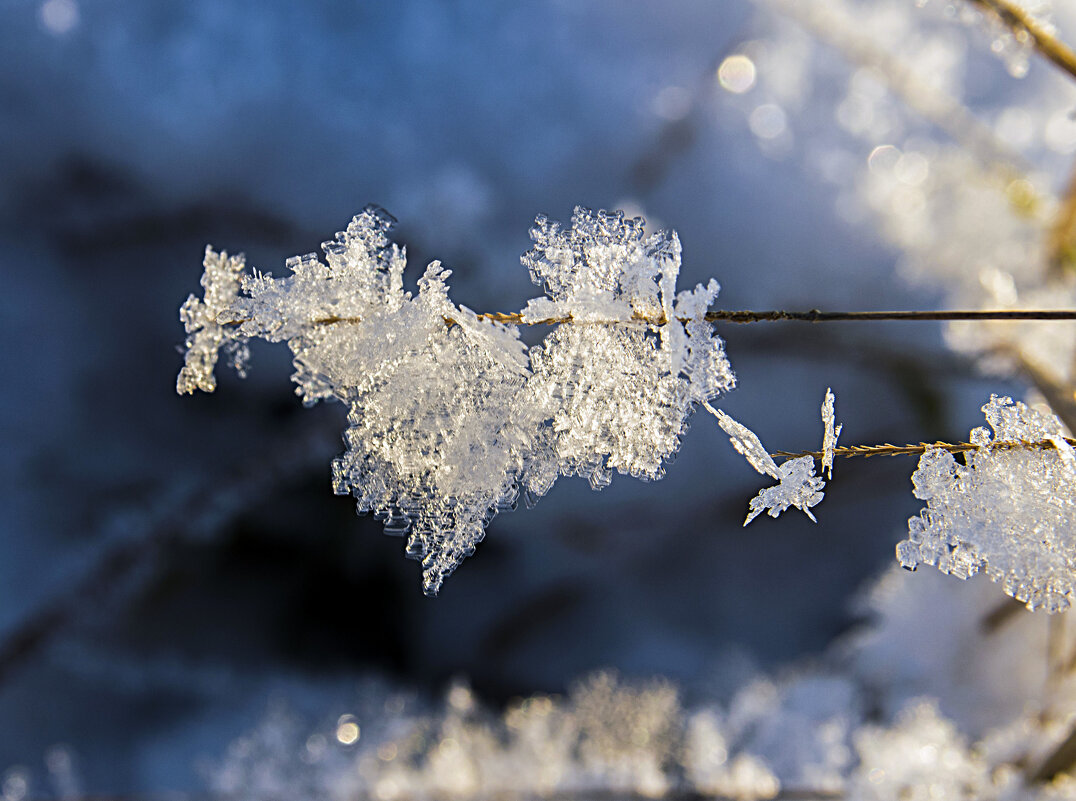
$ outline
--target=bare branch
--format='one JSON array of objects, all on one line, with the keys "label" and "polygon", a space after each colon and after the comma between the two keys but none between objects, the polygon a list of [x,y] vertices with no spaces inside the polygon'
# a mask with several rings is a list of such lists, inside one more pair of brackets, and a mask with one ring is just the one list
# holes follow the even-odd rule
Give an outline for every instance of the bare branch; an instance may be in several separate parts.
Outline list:
[{"label": "bare branch", "polygon": [[1036,20],[1022,8],[1009,0],[967,0],[983,8],[1012,32],[1018,42],[1031,44],[1038,53],[1071,77],[1076,78],[1076,54],[1063,42],[1049,32]]},{"label": "bare branch", "polygon": [[[1076,321],[1076,310],[934,310],[848,311],[828,312],[813,309],[805,311],[773,310],[756,311],[750,310],[722,310],[707,312],[704,319],[711,323],[725,322],[743,324],[759,322],[808,322],[933,321]],[[486,312],[477,314],[479,319],[514,325],[594,324],[632,324],[643,323],[657,325],[667,323],[665,319],[639,316],[630,321],[620,320],[576,322],[569,316],[526,321],[521,313]],[[312,325],[356,324],[361,322],[361,318],[332,316],[312,320]],[[225,321],[223,325],[238,325],[250,321],[244,317]],[[457,323],[447,316],[444,321],[450,326]]]},{"label": "bare branch", "polygon": [[[942,442],[901,445],[890,444],[841,446],[834,449],[834,455],[843,458],[883,456],[920,455],[929,450],[942,449],[952,453],[961,453],[982,450],[981,446],[968,442],[948,443]],[[998,441],[989,446],[989,450],[1056,449],[1055,444],[1050,441]],[[809,451],[797,452],[775,451],[770,455],[791,458],[810,456],[820,461],[823,455],[822,451]],[[1065,439],[1069,444],[1076,446],[1076,439]]]}]

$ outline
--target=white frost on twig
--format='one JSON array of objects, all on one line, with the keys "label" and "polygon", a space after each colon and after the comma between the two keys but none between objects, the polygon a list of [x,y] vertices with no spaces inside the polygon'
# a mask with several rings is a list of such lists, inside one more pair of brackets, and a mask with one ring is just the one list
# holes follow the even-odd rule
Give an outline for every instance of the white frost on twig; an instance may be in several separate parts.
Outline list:
[{"label": "white frost on twig", "polygon": [[608,484],[615,472],[656,481],[678,446],[696,404],[707,401],[736,384],[722,341],[704,315],[719,290],[716,280],[676,293],[682,248],[675,232],[646,233],[643,219],[577,207],[567,228],[540,216],[532,232],[534,247],[521,259],[546,294],[525,306],[524,319],[568,318],[576,325],[559,325],[537,345],[527,348],[516,326],[487,320],[449,298],[448,272],[437,260],[429,264],[414,294],[403,289],[404,249],[391,241],[393,218],[380,208],[368,207],[324,248],[324,259],[312,254],[288,260],[289,275],[244,274],[242,260],[206,250],[203,300],[191,296],[180,313],[187,335],[187,360],[176,384],[179,392],[214,389],[213,369],[221,348],[242,369],[250,338],[286,343],[293,353],[297,391],[306,404],[335,399],[349,409],[345,452],[333,462],[333,491],[354,496],[358,510],[384,520],[387,533],[408,534],[407,554],[422,561],[424,591],[434,595],[447,575],[476,548],[494,514],[513,507],[521,494],[532,501],[545,493],[560,476],[583,476],[596,490]]},{"label": "white frost on twig", "polygon": [[809,509],[822,500],[825,480],[814,474],[814,456],[805,456],[787,460],[778,467],[755,433],[723,412],[704,402],[704,407],[717,418],[720,426],[729,436],[733,446],[759,473],[766,474],[780,481],[779,485],[762,489],[750,502],[750,511],[744,523],[744,527],[765,510],[774,518],[791,506],[799,507],[812,521],[818,522]]}]

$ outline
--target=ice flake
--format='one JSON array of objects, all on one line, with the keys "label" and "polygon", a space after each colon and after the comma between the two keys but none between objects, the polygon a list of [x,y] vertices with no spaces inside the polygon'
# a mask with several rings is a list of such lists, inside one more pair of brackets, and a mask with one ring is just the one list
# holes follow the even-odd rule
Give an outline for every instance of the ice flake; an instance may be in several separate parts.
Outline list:
[{"label": "ice flake", "polygon": [[754,432],[744,426],[721,410],[717,410],[708,403],[704,403],[704,407],[717,418],[720,426],[728,435],[733,446],[739,453],[743,455],[757,472],[781,480],[782,474],[779,468]]},{"label": "ice flake", "polygon": [[[944,573],[965,578],[982,571],[1001,584],[1005,592],[1033,609],[1043,608],[1052,613],[1069,608],[1076,593],[1076,476],[1071,469],[1072,454],[1056,416],[996,395],[982,408],[994,434],[981,427],[970,434],[978,449],[965,454],[962,465],[947,450],[933,449],[924,453],[912,478],[916,497],[926,501],[928,507],[909,521],[909,538],[897,544],[897,560],[910,570],[922,563],[935,566]],[[997,444],[1061,442],[1061,447],[996,447]]]},{"label": "ice flake", "polygon": [[770,516],[776,518],[790,506],[794,506],[804,512],[813,522],[817,521],[810,509],[823,499],[825,480],[814,474],[814,456],[804,456],[784,461],[779,469],[780,485],[763,489],[750,502],[750,511],[744,523],[744,527],[765,510]]},{"label": "ice flake", "polygon": [[838,438],[844,425],[835,425],[834,402],[836,398],[829,387],[826,394],[821,410],[823,424],[824,428],[823,445],[822,470],[826,472],[827,479],[832,480],[832,469],[836,444]]},{"label": "ice flake", "polygon": [[212,393],[217,386],[213,371],[222,347],[232,356],[233,365],[241,375],[245,368],[247,353],[244,340],[237,337],[235,330],[227,328],[217,318],[227,311],[238,296],[243,268],[245,263],[242,255],[231,257],[225,252],[217,252],[207,245],[203,262],[204,272],[201,281],[205,293],[202,300],[191,294],[180,310],[180,318],[187,333],[185,363],[177,378],[177,393],[192,394],[196,389]]},{"label": "ice flake", "polygon": [[547,441],[562,474],[586,477],[595,489],[609,484],[613,468],[630,475],[655,479],[663,476],[662,462],[677,449],[689,408],[683,382],[671,373],[665,355],[645,332],[637,328],[624,329],[603,325],[586,327],[574,324],[561,326],[531,353],[533,377],[527,384],[532,405],[551,410]]},{"label": "ice flake", "polygon": [[324,244],[325,262],[313,254],[288,260],[291,274],[281,279],[256,273],[239,280],[243,261],[206,251],[206,302],[191,299],[184,305],[183,318],[190,336],[187,362],[179,378],[179,391],[212,387],[212,367],[222,340],[255,337],[286,342],[293,352],[297,390],[306,403],[335,398],[348,406],[347,450],[333,465],[334,490],[355,496],[359,510],[383,518],[390,533],[409,533],[408,553],[423,562],[424,588],[429,594],[474,549],[491,517],[514,503],[525,458],[538,423],[517,400],[529,374],[528,360],[516,328],[482,320],[473,312],[450,302],[446,280],[450,273],[435,261],[420,279],[417,298],[402,290],[405,253],[388,239],[393,219],[377,207],[369,207],[332,241]]}]

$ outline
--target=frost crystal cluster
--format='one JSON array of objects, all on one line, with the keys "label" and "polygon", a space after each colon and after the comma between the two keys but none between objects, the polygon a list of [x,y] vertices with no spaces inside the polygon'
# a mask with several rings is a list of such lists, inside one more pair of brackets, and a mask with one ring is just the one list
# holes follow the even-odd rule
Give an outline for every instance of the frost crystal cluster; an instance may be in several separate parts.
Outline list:
[{"label": "frost crystal cluster", "polygon": [[[723,412],[706,404],[705,408],[715,416],[736,450],[744,456],[756,471],[780,481],[778,485],[762,489],[749,503],[749,512],[744,522],[745,526],[765,510],[774,519],[792,505],[805,513],[814,523],[818,521],[810,510],[823,499],[826,479],[815,475],[815,459],[813,455],[805,455],[789,459],[778,466],[755,433]],[[831,479],[835,446],[842,426],[835,426],[834,404],[835,396],[828,388],[822,407],[823,435],[822,465]]]},{"label": "frost crystal cluster", "polygon": [[500,323],[449,300],[446,280],[451,273],[435,261],[428,266],[415,294],[403,290],[404,251],[389,239],[392,217],[370,206],[324,247],[324,262],[313,254],[289,259],[290,276],[243,274],[243,261],[206,249],[203,301],[191,296],[180,311],[187,333],[187,358],[176,385],[180,393],[215,389],[213,370],[221,348],[242,369],[251,337],[287,343],[294,356],[294,380],[305,404],[334,398],[347,406],[346,452],[333,462],[334,491],[356,496],[358,509],[383,519],[388,533],[409,534],[407,553],[422,561],[424,590],[431,595],[483,537],[486,525],[498,511],[513,507],[521,491],[531,499],[544,495],[560,475],[586,477],[595,489],[609,484],[613,470],[650,480],[662,477],[663,463],[676,451],[692,408],[735,385],[722,343],[704,317],[718,290],[717,282],[676,293],[681,251],[676,233],[646,234],[643,220],[576,208],[569,230],[540,217],[531,233],[536,245],[522,260],[547,296],[530,301],[518,318],[526,322],[554,319],[564,323],[529,351],[515,326]]},{"label": "frost crystal cluster", "polygon": [[[897,556],[904,568],[915,569],[919,563],[935,566],[943,572],[963,579],[982,571],[1001,584],[1005,592],[1031,608],[1057,612],[1071,607],[1076,591],[1076,478],[1072,448],[1064,438],[1061,424],[1053,414],[1041,412],[1006,397],[993,396],[983,410],[994,434],[982,427],[971,432],[971,440],[978,448],[965,454],[963,466],[946,450],[932,449],[924,453],[912,478],[916,497],[927,501],[927,508],[909,520],[909,537],[897,545]],[[1003,447],[1008,444],[1052,442],[1053,448]]]}]

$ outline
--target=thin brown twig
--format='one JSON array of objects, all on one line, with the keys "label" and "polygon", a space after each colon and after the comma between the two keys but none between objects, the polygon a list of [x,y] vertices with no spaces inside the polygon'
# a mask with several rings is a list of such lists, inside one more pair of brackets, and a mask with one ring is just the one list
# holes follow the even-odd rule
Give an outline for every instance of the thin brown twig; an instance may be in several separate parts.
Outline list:
[{"label": "thin brown twig", "polygon": [[[1031,44],[1039,54],[1071,77],[1076,78],[1076,53],[1061,40],[1050,32],[1022,8],[1007,0],[968,0],[984,9],[1012,32],[1017,41]],[[1076,249],[1076,172],[1074,172],[1060,208],[1050,229],[1047,246],[1051,270],[1056,276],[1071,267]]]},{"label": "thin brown twig", "polygon": [[1071,77],[1076,78],[1076,53],[1049,31],[1025,10],[1009,0],[969,0],[969,2],[984,8],[1013,33],[1018,42],[1031,44],[1038,53]]},{"label": "thin brown twig", "polygon": [[[813,309],[804,311],[774,310],[757,311],[749,310],[721,310],[707,312],[704,319],[709,323],[802,322],[815,323],[853,321],[863,322],[874,321],[1055,321],[1076,320],[1076,310],[940,310],[930,311],[902,310],[880,311],[848,311],[828,312]],[[522,313],[487,312],[476,315],[481,320],[516,325],[593,324],[640,324],[662,325],[668,322],[663,318],[649,318],[639,315],[630,320],[576,321],[570,316],[547,318],[536,320],[524,319]],[[362,322],[361,318],[331,315],[311,321],[313,325],[357,324]],[[252,321],[246,318],[224,320],[223,325],[238,325]],[[447,316],[444,321],[451,326],[457,322]],[[688,322],[690,318],[677,318],[682,322]]]},{"label": "thin brown twig", "polygon": [[[981,446],[968,442],[948,443],[942,442],[895,445],[887,443],[876,445],[856,445],[836,447],[833,456],[845,458],[882,456],[921,455],[929,450],[941,449],[953,453],[962,453],[987,449],[992,450],[1038,449],[1047,450],[1057,448],[1053,441],[996,441],[987,446]],[[776,451],[770,455],[791,458],[810,456],[821,461],[823,455],[823,451],[806,451],[798,452]],[[1076,446],[1076,439],[1065,439],[1071,445]]]},{"label": "thin brown twig", "polygon": [[807,311],[722,311],[708,312],[705,319],[709,322],[728,322],[743,323],[777,321],[818,322],[863,321],[957,321],[1076,320],[1076,310],[992,310],[884,311],[825,312],[814,309]]}]

